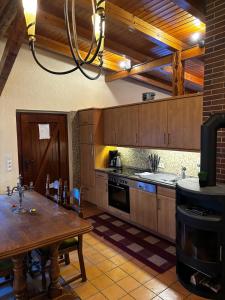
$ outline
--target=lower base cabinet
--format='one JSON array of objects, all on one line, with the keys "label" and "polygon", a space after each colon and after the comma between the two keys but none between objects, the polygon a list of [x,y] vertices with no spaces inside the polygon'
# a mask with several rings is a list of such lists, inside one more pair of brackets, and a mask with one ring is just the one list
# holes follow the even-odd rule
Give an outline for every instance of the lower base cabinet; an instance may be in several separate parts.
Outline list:
[{"label": "lower base cabinet", "polygon": [[100,172],[96,172],[95,177],[95,203],[98,207],[108,209],[108,175],[105,173]]},{"label": "lower base cabinet", "polygon": [[161,187],[158,191],[157,197],[158,207],[158,233],[170,239],[175,240],[176,236],[176,227],[175,204],[176,206],[175,190],[171,189],[163,188]]},{"label": "lower base cabinet", "polygon": [[147,192],[132,188],[130,188],[130,220],[143,226],[151,230],[156,231],[157,231],[157,201],[156,194]]}]

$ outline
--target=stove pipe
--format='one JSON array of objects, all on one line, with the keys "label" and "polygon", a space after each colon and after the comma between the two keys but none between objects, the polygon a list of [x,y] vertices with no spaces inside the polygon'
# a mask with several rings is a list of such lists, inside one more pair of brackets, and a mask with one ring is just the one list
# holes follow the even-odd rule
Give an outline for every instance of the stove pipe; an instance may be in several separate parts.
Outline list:
[{"label": "stove pipe", "polygon": [[217,113],[213,115],[201,126],[201,171],[207,173],[207,186],[215,186],[216,184],[216,156],[217,150],[216,152],[217,140],[217,131],[221,128],[225,128],[225,113]]}]

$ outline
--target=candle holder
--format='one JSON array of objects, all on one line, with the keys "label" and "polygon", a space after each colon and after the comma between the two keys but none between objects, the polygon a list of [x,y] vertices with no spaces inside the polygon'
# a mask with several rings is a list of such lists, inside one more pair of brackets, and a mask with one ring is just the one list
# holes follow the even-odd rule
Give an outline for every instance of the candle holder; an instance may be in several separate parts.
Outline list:
[{"label": "candle holder", "polygon": [[23,179],[21,175],[19,175],[18,180],[17,186],[16,186],[11,189],[10,190],[10,186],[7,186],[7,194],[10,198],[16,191],[19,195],[19,207],[14,209],[13,212],[17,214],[23,214],[27,212],[27,209],[22,206],[22,204],[24,196],[24,191],[27,190],[33,190],[33,181],[32,183],[31,181],[29,186],[25,185],[22,184],[22,179]]}]

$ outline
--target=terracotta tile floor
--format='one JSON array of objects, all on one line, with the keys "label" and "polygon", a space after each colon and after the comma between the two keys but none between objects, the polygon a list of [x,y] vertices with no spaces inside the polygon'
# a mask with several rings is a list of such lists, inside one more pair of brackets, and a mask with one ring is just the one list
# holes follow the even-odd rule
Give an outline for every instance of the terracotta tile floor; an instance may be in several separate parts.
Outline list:
[{"label": "terracotta tile floor", "polygon": [[[151,299],[158,300],[180,300],[184,299],[191,300],[197,300],[204,299],[191,294],[180,285],[176,278],[175,268],[171,269],[163,274],[159,274],[151,268],[147,267],[140,262],[133,258],[103,239],[93,233],[84,235],[84,255],[88,281],[84,283],[78,281],[71,284],[82,300],[86,299],[91,300],[102,300],[104,299],[115,300],[119,299],[124,300],[147,300]],[[66,279],[78,272],[78,258],[76,252],[71,253],[71,264],[68,266],[61,266],[61,275]]]}]

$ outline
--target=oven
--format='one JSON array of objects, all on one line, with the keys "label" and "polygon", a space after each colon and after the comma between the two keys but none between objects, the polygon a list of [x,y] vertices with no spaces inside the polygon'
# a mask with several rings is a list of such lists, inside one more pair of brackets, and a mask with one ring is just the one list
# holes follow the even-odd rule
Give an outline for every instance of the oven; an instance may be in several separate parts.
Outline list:
[{"label": "oven", "polygon": [[130,213],[130,206],[129,187],[129,180],[125,178],[117,176],[109,176],[108,183],[108,196],[109,206],[116,208],[127,213]]}]

